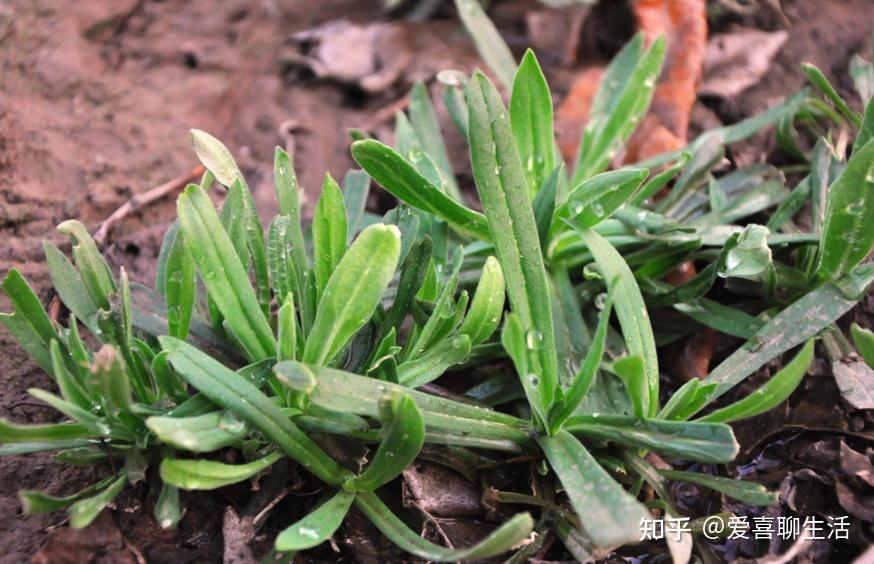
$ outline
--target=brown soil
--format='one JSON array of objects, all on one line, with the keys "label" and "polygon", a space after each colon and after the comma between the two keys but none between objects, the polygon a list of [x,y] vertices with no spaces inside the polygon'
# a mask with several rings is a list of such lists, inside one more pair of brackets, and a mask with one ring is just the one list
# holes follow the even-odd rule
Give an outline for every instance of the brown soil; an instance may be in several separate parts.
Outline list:
[{"label": "brown soil", "polygon": [[[297,172],[305,189],[316,194],[325,170],[340,178],[349,166],[347,128],[372,122],[373,115],[402,96],[411,80],[443,67],[470,68],[474,60],[472,47],[449,19],[402,29],[376,57],[383,66],[388,54],[414,44],[407,71],[384,91],[368,94],[358,84],[318,79],[286,61],[292,33],[341,18],[357,22],[384,21],[379,1],[229,0],[93,0],[73,4],[56,0],[33,0],[0,5],[0,275],[13,267],[21,269],[46,304],[52,297],[41,245],[43,238],[62,244],[53,227],[66,218],[78,218],[92,229],[128,199],[191,169],[196,163],[188,141],[189,128],[205,129],[226,142],[247,174],[263,217],[274,209],[271,179],[273,146],[289,142],[279,127],[294,119]],[[43,489],[53,493],[71,492],[94,479],[102,469],[82,469],[53,463],[48,456],[0,458],[0,562],[23,562],[44,546],[39,562],[85,561],[215,561],[222,557],[221,521],[228,494],[203,496],[175,533],[162,532],[152,521],[149,491],[142,487],[123,494],[117,511],[103,516],[86,539],[63,529],[64,514],[23,517],[15,491],[21,488]],[[816,62],[847,92],[846,61],[870,42],[871,0],[798,0],[782,2],[791,22],[790,37],[772,72],[761,84],[730,101],[709,102],[692,117],[700,124],[720,118],[730,122],[759,110],[796,89],[802,83],[797,64],[803,59]],[[111,234],[105,252],[115,266],[125,265],[134,281],[151,282],[160,238],[174,214],[172,196],[127,219]],[[24,422],[50,420],[55,413],[29,400],[26,388],[51,384],[4,330],[0,328],[0,416]],[[524,44],[524,10],[544,10],[537,3],[498,2],[496,16],[515,48]],[[737,22],[768,29],[781,26],[776,16],[760,13]],[[567,71],[548,68],[561,90]],[[349,540],[370,531],[364,528],[348,533]],[[0,311],[10,310],[6,297],[0,299]],[[752,149],[763,156],[771,146]],[[235,492],[234,497],[245,500],[248,492]]]}]

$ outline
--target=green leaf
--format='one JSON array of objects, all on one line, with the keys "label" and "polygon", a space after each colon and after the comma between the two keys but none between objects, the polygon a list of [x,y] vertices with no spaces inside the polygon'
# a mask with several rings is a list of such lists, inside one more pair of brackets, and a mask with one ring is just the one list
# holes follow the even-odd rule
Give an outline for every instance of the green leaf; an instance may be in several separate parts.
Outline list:
[{"label": "green leaf", "polygon": [[[275,185],[279,206],[280,215],[289,217],[286,228],[287,238],[290,245],[289,251],[293,265],[292,270],[298,278],[298,288],[304,288],[303,277],[308,268],[308,261],[301,224],[299,188],[295,172],[288,154],[278,146],[275,151],[274,172]],[[302,295],[296,295],[298,302],[302,305]],[[285,296],[287,292],[278,295]]]},{"label": "green leaf", "polygon": [[64,361],[71,359],[63,354],[58,340],[53,340],[50,346],[50,353],[53,369],[54,377],[63,398],[68,401],[73,403],[81,408],[87,409],[91,409],[92,403],[87,390],[85,389],[79,376],[79,370],[75,375],[70,371]]},{"label": "green leaf", "polygon": [[351,242],[355,235],[364,227],[362,224],[364,219],[365,211],[370,185],[370,178],[364,171],[358,170],[349,170],[344,177],[343,184],[343,195],[347,216],[347,243]]},{"label": "green leaf", "polygon": [[290,291],[286,296],[285,302],[279,309],[277,316],[277,341],[278,345],[277,360],[295,360],[297,356],[297,323],[295,318],[295,314],[293,294]]},{"label": "green leaf", "polygon": [[822,238],[820,245],[821,252],[817,269],[818,276],[824,280],[832,280],[850,271],[866,257],[874,245],[874,231],[871,227],[874,222],[874,139],[853,153],[843,173],[829,188]]},{"label": "green leaf", "polygon": [[210,200],[199,186],[189,185],[179,198],[177,205],[181,227],[187,246],[199,269],[210,296],[226,319],[230,328],[252,360],[261,360],[275,355],[275,341],[269,324],[260,307],[246,271],[235,251],[233,245],[221,225]]},{"label": "green leaf", "polygon": [[649,401],[647,384],[645,378],[643,362],[640,356],[633,355],[624,357],[614,362],[613,369],[624,384],[632,405],[634,413],[637,417],[642,418],[646,416]]},{"label": "green leaf", "polygon": [[227,148],[217,139],[203,131],[192,128],[191,133],[192,145],[198,158],[207,170],[213,174],[218,181],[226,187],[230,187],[236,178],[242,178],[242,173]]},{"label": "green leaf", "polygon": [[485,261],[470,308],[459,330],[460,334],[469,336],[472,344],[476,345],[485,341],[492,335],[499,324],[504,307],[505,297],[505,289],[503,273],[497,260],[490,255]]},{"label": "green leaf", "polygon": [[227,464],[210,460],[199,460],[166,458],[161,461],[160,468],[161,479],[166,483],[184,490],[213,490],[232,484],[247,480],[266,469],[281,458],[282,454],[277,451],[264,457],[245,464]]},{"label": "green leaf", "polygon": [[85,488],[78,492],[69,496],[59,497],[49,495],[42,492],[29,490],[19,490],[18,494],[22,507],[23,513],[27,515],[51,513],[68,507],[77,501],[89,496],[95,492],[107,486],[111,480],[109,477]]},{"label": "green leaf", "polygon": [[442,192],[430,181],[421,174],[405,159],[391,148],[375,140],[366,140],[353,143],[351,148],[352,156],[367,173],[378,183],[395,196],[411,206],[423,211],[437,215],[462,234],[482,240],[490,240],[491,236],[488,225],[482,214],[471,210]]},{"label": "green leaf", "polygon": [[96,435],[105,434],[109,434],[109,428],[99,417],[77,405],[62,399],[44,390],[37,388],[31,388],[27,390],[29,394],[42,401],[74,421],[80,424]]},{"label": "green leaf", "polygon": [[327,364],[339,353],[357,331],[368,322],[395,272],[400,252],[400,231],[394,226],[376,223],[364,230],[345,254],[328,281],[318,306],[315,322],[307,338],[302,358],[305,363]]},{"label": "green leaf", "polygon": [[416,458],[424,442],[425,430],[423,418],[409,394],[402,392],[395,388],[380,399],[380,418],[383,424],[383,438],[372,460],[363,473],[351,479],[344,484],[344,489],[351,491],[373,491],[395,478]]},{"label": "green leaf", "polygon": [[80,275],[67,258],[57,247],[48,241],[44,241],[43,244],[47,265],[54,289],[69,310],[94,333],[96,333],[96,318],[98,311],[98,306],[87,289]]},{"label": "green leaf", "polygon": [[[775,316],[746,343],[722,362],[703,380],[704,384],[717,383],[717,389],[709,396],[708,404],[739,383],[770,360],[814,336],[853,307],[874,279],[874,265],[864,265],[834,282],[824,284],[807,294]],[[694,415],[694,411],[683,415],[687,417]]]},{"label": "green leaf", "polygon": [[770,230],[765,226],[754,224],[748,224],[740,234],[735,245],[728,251],[723,268],[719,270],[718,275],[724,278],[742,278],[750,280],[761,280],[772,267],[772,253],[767,241]]},{"label": "green leaf", "polygon": [[640,521],[650,516],[644,507],[624,490],[597,462],[581,443],[567,431],[563,430],[551,437],[540,436],[538,442],[561,483],[586,533],[598,547],[609,548],[640,540]]},{"label": "green leaf", "polygon": [[408,360],[398,365],[398,383],[411,388],[416,388],[430,382],[444,374],[448,368],[464,361],[469,357],[471,349],[471,339],[466,335],[457,335],[441,341],[413,360]]},{"label": "green leaf", "polygon": [[377,526],[381,532],[400,548],[422,559],[441,562],[482,560],[506,552],[527,538],[533,527],[533,520],[528,513],[520,513],[504,523],[500,527],[478,543],[468,548],[458,549],[450,549],[436,545],[424,539],[393,514],[374,493],[359,493],[355,499],[356,506]]},{"label": "green leaf", "polygon": [[68,508],[68,513],[70,517],[70,526],[75,529],[80,529],[89,525],[99,514],[123,489],[128,479],[123,473],[103,491],[91,497],[83,499],[77,501]]},{"label": "green leaf", "polygon": [[275,540],[274,546],[277,551],[285,552],[305,550],[317,546],[325,541],[334,534],[341,524],[355,498],[355,493],[340,489],[335,495],[300,520],[281,531]]},{"label": "green leaf", "polygon": [[638,57],[642,42],[639,34],[616,57],[607,70],[592,105],[588,122],[582,136],[579,148],[576,168],[571,183],[576,184],[604,170],[633,132],[648,109],[662,65],[665,53],[665,39],[660,37]]},{"label": "green leaf", "polygon": [[563,166],[558,166],[547,178],[538,191],[533,202],[533,208],[540,246],[543,249],[547,248],[549,241],[550,229],[553,223],[556,204],[556,200],[560,183],[564,174]]},{"label": "green leaf", "polygon": [[342,191],[330,174],[326,174],[323,182],[322,191],[314,212],[312,227],[314,267],[317,294],[317,298],[321,297],[331,275],[337,267],[346,249],[347,237],[347,222],[345,205]]},{"label": "green leaf", "polygon": [[566,202],[559,207],[555,214],[554,225],[561,218],[572,218],[575,223],[585,227],[593,227],[609,217],[635,193],[647,177],[649,172],[645,169],[635,169],[627,168],[619,170],[601,173],[591,177],[572,189]]},{"label": "green leaf", "polygon": [[157,437],[160,441],[174,447],[197,453],[211,452],[238,442],[247,436],[250,430],[247,424],[230,411],[215,411],[207,414],[187,417],[154,416],[146,419],[145,424]]},{"label": "green leaf", "polygon": [[672,470],[658,470],[658,473],[669,480],[676,481],[682,481],[701,485],[724,494],[728,497],[755,506],[767,506],[775,504],[778,500],[777,493],[768,490],[759,484],[742,480],[710,475],[699,472],[691,472]]},{"label": "green leaf", "polygon": [[180,505],[178,488],[165,483],[161,487],[160,493],[154,507],[154,517],[162,529],[175,529],[182,516],[183,511]]},{"label": "green leaf", "polygon": [[463,202],[447,152],[435,111],[427,89],[421,81],[417,81],[413,86],[410,96],[410,105],[409,110],[412,127],[420,143],[421,147],[439,169],[449,194],[457,201]]},{"label": "green leaf", "polygon": [[84,225],[75,220],[67,220],[58,225],[58,231],[70,235],[74,240],[72,251],[75,262],[84,283],[94,302],[102,309],[109,309],[109,297],[116,289],[116,285],[109,268]]},{"label": "green leaf", "polygon": [[111,345],[103,345],[95,355],[91,368],[92,389],[100,390],[100,395],[110,413],[117,413],[123,411],[130,411],[132,404],[130,378],[124,360],[116,348]]},{"label": "green leaf", "polygon": [[[548,422],[548,408],[542,397],[540,390],[540,380],[532,364],[532,355],[528,349],[536,350],[537,342],[533,332],[526,332],[519,316],[515,312],[511,312],[506,315],[501,335],[501,342],[504,349],[513,362],[515,368],[532,411],[544,425]],[[529,347],[529,334],[531,343]]]},{"label": "green leaf", "polygon": [[393,303],[382,322],[376,340],[381,341],[392,329],[399,331],[404,320],[409,312],[417,292],[422,287],[431,257],[431,240],[428,236],[423,239],[413,242],[401,268],[400,278],[398,282],[397,289]]},{"label": "green leaf", "polygon": [[183,235],[178,229],[171,243],[166,258],[164,292],[167,308],[168,334],[183,340],[187,338],[196,299],[196,288],[195,263],[185,244]]},{"label": "green leaf", "polygon": [[164,349],[168,351],[171,364],[188,382],[214,403],[237,414],[240,418],[259,431],[280,449],[322,480],[332,485],[339,485],[346,472],[288,419],[272,401],[250,382],[190,345],[171,337],[160,337],[159,341]]},{"label": "green leaf", "polygon": [[604,353],[609,322],[613,305],[613,295],[610,293],[600,314],[596,330],[583,362],[566,392],[562,403],[557,404],[551,415],[550,421],[552,434],[558,431],[567,419],[572,415],[591,388],[594,381]]},{"label": "green leaf", "polygon": [[13,313],[0,313],[0,321],[19,342],[22,347],[39,365],[46,372],[52,375],[52,363],[50,355],[50,343],[58,337],[49,317],[35,293],[27,282],[16,268],[11,268],[3,281],[2,289],[13,305]]},{"label": "green leaf", "polygon": [[529,358],[530,369],[538,378],[537,387],[541,402],[541,413],[546,414],[558,391],[558,373],[549,289],[533,211],[520,158],[514,141],[506,111],[497,90],[482,72],[476,72],[468,85],[466,93],[470,113],[469,138],[472,165],[477,188],[493,237],[496,253],[505,277],[507,293],[513,312],[518,315],[532,349]]},{"label": "green leaf", "polygon": [[857,350],[868,366],[874,369],[874,332],[867,329],[861,328],[858,324],[854,323],[851,327],[852,338]]},{"label": "green leaf", "polygon": [[633,274],[624,259],[608,241],[591,229],[577,229],[588,248],[615,298],[615,307],[625,341],[630,355],[642,357],[648,390],[648,416],[654,416],[658,409],[658,392],[659,382],[658,359],[648,312]]},{"label": "green leaf", "polygon": [[23,425],[11,423],[4,419],[0,418],[0,443],[25,443],[49,441],[66,441],[72,439],[85,439],[95,437],[99,435],[80,423],[41,424]]},{"label": "green leaf", "polygon": [[496,28],[484,11],[478,0],[455,0],[455,6],[459,16],[475,44],[478,52],[505,88],[509,89],[513,83],[517,68],[513,55]]},{"label": "green leaf", "polygon": [[839,112],[857,128],[862,127],[862,121],[859,115],[851,109],[843,99],[837,92],[819,68],[809,63],[802,63],[802,70],[812,84],[824,94],[834,105]]},{"label": "green leaf", "polygon": [[706,422],[730,422],[755,416],[770,410],[786,400],[801,382],[813,359],[814,349],[814,339],[809,339],[799,353],[765,384],[749,395],[742,399],[725,407],[718,409],[698,420]]},{"label": "green leaf", "polygon": [[626,446],[654,451],[683,459],[717,463],[731,461],[737,454],[739,448],[732,431],[728,425],[713,423],[686,422],[649,419],[640,419],[634,416],[603,414],[581,415],[569,418],[565,424],[565,429],[572,433],[596,439],[614,442]]},{"label": "green leaf", "polygon": [[531,429],[526,421],[489,409],[434,396],[398,385],[330,368],[307,366],[297,362],[282,362],[273,367],[277,377],[293,389],[306,394],[312,403],[326,409],[376,418],[380,415],[379,400],[385,394],[397,389],[409,394],[422,414],[427,431],[442,430],[459,435],[463,433],[480,437],[515,441],[524,443],[528,441],[527,431]]},{"label": "green leaf", "polygon": [[550,90],[533,51],[528,49],[522,59],[514,80],[509,108],[513,136],[524,167],[531,194],[535,194],[556,166],[554,153],[555,145],[553,122],[553,108]]}]

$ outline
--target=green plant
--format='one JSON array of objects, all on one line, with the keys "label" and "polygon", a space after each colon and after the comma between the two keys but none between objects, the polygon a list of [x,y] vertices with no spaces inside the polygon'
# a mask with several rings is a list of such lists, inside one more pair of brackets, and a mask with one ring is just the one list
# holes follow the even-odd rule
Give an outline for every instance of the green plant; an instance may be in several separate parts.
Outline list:
[{"label": "green plant", "polygon": [[[193,131],[194,150],[209,172],[178,197],[178,219],[164,237],[154,291],[113,277],[83,226],[69,221],[60,227],[75,236],[74,267],[55,246],[45,248],[56,290],[71,313],[68,330],[52,320],[16,270],[3,283],[15,311],[0,318],[42,368],[54,376],[62,396],[33,392],[73,422],[45,425],[0,424],[5,455],[60,448],[60,461],[124,460],[124,467],[97,485],[66,499],[24,492],[25,508],[41,512],[70,506],[74,526],[86,525],[124,486],[156,468],[162,483],[155,514],[163,526],[173,526],[181,515],[177,489],[212,489],[253,478],[287,455],[331,490],[316,509],[279,533],[274,551],[288,553],[314,547],[334,534],[353,504],[398,546],[424,560],[483,559],[519,547],[514,559],[524,559],[552,531],[579,560],[636,540],[648,509],[637,497],[647,483],[660,499],[650,505],[679,516],[665,480],[694,482],[750,504],[771,504],[776,496],[757,485],[724,477],[653,468],[642,455],[651,450],[668,458],[713,463],[729,462],[738,450],[729,422],[761,413],[784,401],[798,385],[813,358],[814,338],[836,339],[834,321],[856,304],[874,279],[872,264],[860,264],[874,240],[862,227],[869,214],[874,141],[863,141],[874,120],[870,102],[852,155],[844,166],[824,138],[812,152],[806,178],[789,191],[782,170],[764,164],[720,174],[724,147],[777,120],[792,141],[795,118],[827,123],[857,122],[814,73],[827,101],[801,94],[763,115],[704,135],[679,153],[605,173],[647,108],[663,55],[662,41],[648,47],[636,37],[609,67],[571,175],[565,172],[554,146],[550,90],[531,51],[517,68],[500,44],[485,55],[511,92],[509,109],[484,73],[455,78],[443,95],[453,120],[467,141],[482,213],[467,207],[423,84],[413,88],[409,115],[397,114],[395,149],[369,138],[352,144],[352,155],[367,173],[349,172],[342,188],[327,175],[309,229],[302,225],[296,176],[289,155],[277,148],[274,173],[279,212],[265,232],[243,175],[225,146],[205,132]],[[547,461],[534,475],[535,493],[492,491],[496,502],[536,508],[539,520],[520,512],[472,548],[450,549],[427,542],[390,511],[377,492],[420,455],[425,445],[438,445],[451,454],[441,461],[474,475],[485,456],[532,454]],[[746,342],[701,380],[692,379],[669,396],[661,390],[657,348],[709,326]],[[761,366],[801,344],[800,352],[760,389],[744,398],[692,419]],[[443,397],[427,386],[450,370],[477,363],[489,365],[489,376],[466,389],[464,401]],[[369,176],[405,203],[380,218],[364,211]],[[354,471],[328,455],[341,437],[369,448],[368,465]],[[676,266],[691,260],[701,266],[697,276],[677,287],[661,280]],[[688,535],[668,545],[677,560],[688,560],[694,540]],[[791,219],[810,200],[812,231],[803,233]],[[93,354],[81,344],[79,323],[105,346]],[[207,193],[216,180],[228,190],[219,213]],[[228,448],[239,463],[229,464],[202,455]],[[863,356],[870,352],[870,333],[853,330]],[[712,299],[716,285],[736,298],[729,303]],[[491,25],[482,13],[465,18],[479,27]],[[670,196],[653,198],[672,181]],[[649,167],[673,162],[653,176]],[[766,216],[767,226],[747,222]]]}]

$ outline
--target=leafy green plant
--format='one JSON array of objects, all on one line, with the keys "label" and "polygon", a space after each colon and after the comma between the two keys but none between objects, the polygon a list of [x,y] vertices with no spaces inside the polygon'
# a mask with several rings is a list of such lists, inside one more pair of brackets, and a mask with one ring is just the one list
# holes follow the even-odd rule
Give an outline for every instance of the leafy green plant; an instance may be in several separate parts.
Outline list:
[{"label": "leafy green plant", "polygon": [[[633,38],[609,67],[571,171],[566,171],[555,149],[550,89],[531,50],[517,66],[477,3],[459,0],[459,11],[510,96],[509,106],[485,74],[453,75],[443,101],[467,142],[481,213],[471,208],[450,163],[430,96],[422,83],[413,87],[409,114],[397,113],[394,149],[372,138],[354,142],[350,152],[364,170],[347,173],[342,186],[327,175],[309,227],[301,221],[299,190],[290,156],[277,148],[274,171],[279,213],[264,230],[242,172],[227,149],[207,132],[192,131],[195,153],[208,170],[200,184],[187,185],[177,202],[178,219],[167,232],[159,257],[155,290],[129,283],[123,270],[117,281],[82,225],[65,221],[60,229],[74,237],[73,263],[49,243],[45,253],[57,293],[70,312],[67,329],[51,319],[18,271],[9,272],[3,286],[15,309],[0,319],[38,364],[56,380],[60,397],[38,389],[31,392],[66,416],[67,422],[35,425],[0,423],[3,454],[57,450],[60,461],[75,463],[123,460],[123,467],[89,488],[65,498],[22,492],[28,511],[69,510],[74,527],[88,524],[125,486],[157,473],[162,481],[154,514],[163,526],[172,527],[183,515],[177,490],[209,490],[256,478],[287,456],[327,487],[319,506],[277,535],[274,552],[287,554],[318,546],[337,531],[353,504],[398,547],[425,560],[448,561],[488,558],[516,548],[515,560],[525,559],[551,533],[580,561],[639,539],[641,519],[651,515],[638,494],[647,483],[659,499],[648,505],[679,516],[666,481],[690,481],[750,504],[773,504],[776,495],[753,483],[693,472],[655,469],[643,455],[651,451],[669,459],[716,464],[731,461],[739,449],[728,422],[766,412],[792,395],[813,360],[814,338],[847,356],[851,352],[834,322],[857,303],[874,280],[872,264],[861,264],[874,242],[864,225],[871,212],[872,141],[865,139],[874,111],[858,117],[811,68],[808,73],[826,99],[803,93],[760,116],[704,134],[682,151],[606,172],[647,110],[665,50],[662,40],[644,48],[642,37]],[[471,548],[451,549],[426,541],[387,507],[380,490],[435,444],[471,463],[462,470],[473,477],[488,457],[532,455],[539,460],[534,492],[494,491],[498,503],[529,506],[541,515],[519,512]],[[806,120],[862,126],[847,164],[823,137],[811,152],[804,179],[789,190],[783,170],[758,164],[723,174],[718,168],[727,145],[779,120],[784,143],[797,143],[795,123]],[[706,326],[744,342],[702,380],[692,379],[671,394],[662,390],[657,348],[697,332]],[[765,364],[799,346],[794,358],[753,394],[697,415]],[[488,373],[454,396],[433,384],[447,372],[479,365]],[[371,177],[403,202],[380,218],[363,210]],[[368,450],[366,466],[352,470],[330,455],[351,441]],[[701,267],[692,279],[673,287],[663,277],[690,260]],[[694,540],[688,535],[668,547],[679,560],[688,559]],[[865,360],[870,356],[871,333],[855,327],[852,334]],[[792,221],[809,201],[812,216],[807,233]],[[216,210],[208,193],[217,181],[226,191],[223,207]],[[102,345],[95,353],[84,347],[80,324]],[[654,197],[672,182],[670,196]],[[210,454],[226,448],[222,462]]]}]

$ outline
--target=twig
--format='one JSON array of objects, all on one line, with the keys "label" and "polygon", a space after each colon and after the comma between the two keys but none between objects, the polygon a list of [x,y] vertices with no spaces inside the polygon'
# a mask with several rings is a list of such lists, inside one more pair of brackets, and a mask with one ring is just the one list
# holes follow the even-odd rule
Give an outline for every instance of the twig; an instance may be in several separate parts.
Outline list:
[{"label": "twig", "polygon": [[394,116],[396,112],[404,109],[409,105],[410,99],[409,93],[377,110],[366,120],[359,126],[362,131],[372,131],[377,127]]},{"label": "twig", "polygon": [[100,226],[94,235],[95,242],[99,245],[105,244],[109,233],[116,225],[141,208],[181,188],[187,183],[203,174],[204,168],[201,164],[159,186],[140,194],[136,194],[109,216]]}]

